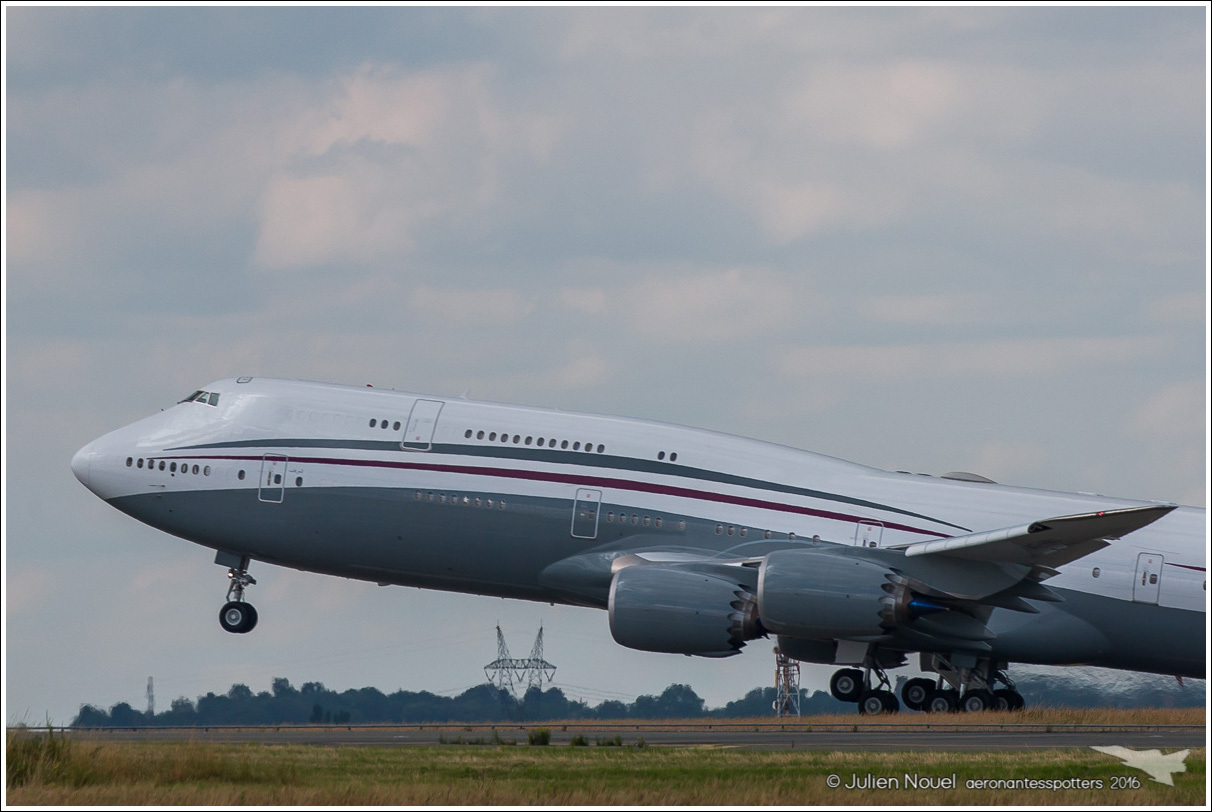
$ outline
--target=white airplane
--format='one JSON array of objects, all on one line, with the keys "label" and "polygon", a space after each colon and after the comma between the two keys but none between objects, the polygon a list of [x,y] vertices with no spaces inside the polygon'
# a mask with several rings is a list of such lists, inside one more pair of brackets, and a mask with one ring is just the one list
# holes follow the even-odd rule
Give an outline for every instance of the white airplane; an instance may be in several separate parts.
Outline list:
[{"label": "white airplane", "polygon": [[1191,677],[1205,677],[1206,511],[1199,508],[999,485],[978,475],[891,473],[788,447],[663,423],[310,382],[243,377],[215,382],[166,410],[105,435],[82,448],[71,461],[77,479],[114,507],[156,528],[217,551],[214,562],[229,568],[230,584],[219,622],[229,632],[246,633],[257,624],[257,612],[245,599],[251,560],[377,582],[603,608],[616,642],[640,650],[717,657],[736,655],[752,639],[776,634],[781,651],[798,660],[844,666],[832,676],[831,692],[868,714],[900,709],[886,673],[918,652],[922,671],[937,677],[907,680],[900,695],[907,707],[930,712],[1023,707],[1006,670],[1009,663],[1080,664]]}]

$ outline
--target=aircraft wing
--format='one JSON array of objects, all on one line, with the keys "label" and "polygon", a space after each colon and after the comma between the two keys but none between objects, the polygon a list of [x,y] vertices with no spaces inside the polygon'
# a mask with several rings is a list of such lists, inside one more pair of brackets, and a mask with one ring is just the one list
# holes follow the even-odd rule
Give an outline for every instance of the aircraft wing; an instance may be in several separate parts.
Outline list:
[{"label": "aircraft wing", "polygon": [[1101,511],[1043,519],[1026,524],[990,531],[890,547],[904,551],[905,557],[928,556],[943,556],[978,561],[1050,567],[1061,566],[1109,545],[1110,540],[1120,538],[1153,522],[1175,509],[1178,505],[1166,504]]}]

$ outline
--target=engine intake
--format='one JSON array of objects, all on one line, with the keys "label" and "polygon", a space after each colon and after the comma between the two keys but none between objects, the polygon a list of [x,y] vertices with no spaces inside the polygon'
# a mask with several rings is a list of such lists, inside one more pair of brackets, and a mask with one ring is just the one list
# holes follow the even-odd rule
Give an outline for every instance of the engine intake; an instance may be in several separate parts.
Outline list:
[{"label": "engine intake", "polygon": [[765,558],[759,571],[757,603],[762,624],[769,631],[784,635],[825,640],[838,638],[859,639],[884,636],[889,629],[910,619],[910,608],[913,598],[904,581],[888,569],[871,561],[826,551],[802,550],[775,551]]},{"label": "engine intake", "polygon": [[757,618],[757,603],[752,593],[743,585],[715,574],[682,567],[636,565],[619,570],[614,576],[609,593],[609,622],[612,635],[619,644],[640,650],[714,657],[737,655],[746,641],[764,635],[765,631]]}]

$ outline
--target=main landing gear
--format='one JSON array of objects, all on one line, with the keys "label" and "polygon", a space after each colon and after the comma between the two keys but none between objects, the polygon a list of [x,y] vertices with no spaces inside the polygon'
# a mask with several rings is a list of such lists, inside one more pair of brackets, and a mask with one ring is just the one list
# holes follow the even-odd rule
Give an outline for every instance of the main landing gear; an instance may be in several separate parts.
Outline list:
[{"label": "main landing gear", "polygon": [[[937,679],[921,678],[909,679],[901,688],[901,698],[907,708],[928,713],[977,712],[988,710],[1018,711],[1025,707],[1024,699],[1004,670],[1005,664],[986,660],[975,661],[974,667],[957,667],[941,655],[923,655],[922,669],[938,673]],[[857,703],[859,714],[898,713],[900,706],[885,672],[874,657],[868,656],[863,668],[845,668],[835,672],[830,681],[830,693],[839,701]],[[878,681],[873,688],[872,676]],[[999,683],[1005,687],[994,688]]]},{"label": "main landing gear", "polygon": [[[228,570],[229,585],[226,602],[219,613],[220,624],[225,631],[240,634],[249,632],[256,626],[258,618],[255,608],[244,600],[244,591],[248,586],[256,584],[255,578],[248,574],[247,569],[250,559],[245,555],[239,559],[239,563]],[[216,557],[216,563],[227,563],[219,560],[223,553]]]},{"label": "main landing gear", "polygon": [[[954,712],[977,712],[989,710],[1012,711],[1022,710],[1025,706],[1024,699],[1004,670],[1005,664],[986,659],[975,660],[973,666],[961,666],[940,655],[922,655],[922,669],[937,672],[938,679],[917,678],[907,681],[901,691],[907,707],[929,713]],[[999,683],[1005,687],[994,688]]]},{"label": "main landing gear", "polygon": [[[841,701],[858,703],[858,713],[865,715],[899,712],[900,706],[884,670],[876,665],[866,665],[863,669],[851,668],[838,670],[831,679],[830,689],[833,696]],[[879,683],[873,689],[871,679],[874,674]]]}]

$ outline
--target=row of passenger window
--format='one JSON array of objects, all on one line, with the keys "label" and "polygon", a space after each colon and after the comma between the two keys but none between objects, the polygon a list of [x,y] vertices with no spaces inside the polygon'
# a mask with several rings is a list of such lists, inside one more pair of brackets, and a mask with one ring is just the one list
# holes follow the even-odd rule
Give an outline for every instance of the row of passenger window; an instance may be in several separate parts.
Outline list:
[{"label": "row of passenger window", "polygon": [[[617,514],[617,523],[622,524],[641,525],[645,527],[652,526],[656,528],[662,528],[664,519],[660,516],[652,517],[646,515],[641,517],[639,514],[629,514],[621,512]],[[605,521],[609,523],[616,523],[616,515],[612,510],[605,514]],[[686,522],[682,520],[677,523],[677,530],[684,531],[686,527]]]},{"label": "row of passenger window", "polygon": [[[168,462],[161,460],[146,459],[147,470],[153,470],[158,466],[158,470],[173,473],[189,474],[209,476],[211,472],[210,465],[202,466],[193,463],[192,467],[187,463],[181,463],[179,467],[176,461]],[[143,458],[126,457],[126,467],[144,468],[146,462]]]},{"label": "row of passenger window", "polygon": [[[385,419],[370,418],[368,426],[372,428],[377,427],[381,429],[387,429],[389,425],[389,421]],[[401,421],[395,421],[391,425],[392,429],[396,431],[400,430],[401,426]]]},{"label": "row of passenger window", "polygon": [[[733,536],[746,537],[750,531],[750,528],[730,525],[717,524],[715,528],[715,534]],[[771,539],[775,534],[770,530],[764,530],[762,533],[764,539]],[[794,532],[786,534],[787,539],[791,541],[797,540],[797,536]],[[820,541],[819,536],[813,536],[812,541],[816,542]]]},{"label": "row of passenger window", "polygon": [[438,502],[440,504],[460,505],[479,508],[483,507],[491,509],[495,508],[501,510],[506,509],[506,504],[504,500],[495,500],[491,498],[484,498],[477,496],[473,496],[453,494],[448,495],[443,492],[435,493],[431,491],[423,492],[418,490],[414,492],[414,501]]},{"label": "row of passenger window", "polygon": [[[536,439],[532,436],[524,436],[517,434],[502,433],[498,436],[497,432],[474,431],[468,428],[464,435],[465,439],[470,439],[474,436],[478,441],[486,439],[491,442],[509,443],[530,446],[569,449],[576,451],[582,450],[582,443],[578,441],[558,440],[554,438],[548,438],[540,437]],[[593,443],[584,443],[583,448],[586,452],[604,453],[606,447],[602,444],[596,445],[596,450]]]}]

